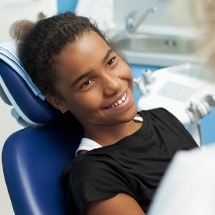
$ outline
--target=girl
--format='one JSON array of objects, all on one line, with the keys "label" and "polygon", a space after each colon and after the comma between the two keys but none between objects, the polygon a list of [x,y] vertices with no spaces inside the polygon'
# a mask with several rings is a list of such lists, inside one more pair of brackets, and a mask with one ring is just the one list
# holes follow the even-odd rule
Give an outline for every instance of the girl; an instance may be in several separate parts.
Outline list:
[{"label": "girl", "polygon": [[167,111],[159,108],[154,110],[137,112],[133,94],[133,79],[131,70],[127,63],[118,55],[114,47],[105,37],[99,29],[86,18],[68,12],[39,21],[35,24],[28,21],[17,22],[13,25],[12,34],[17,41],[20,60],[33,81],[45,96],[47,101],[57,109],[63,112],[71,112],[83,127],[84,136],[77,151],[77,156],[64,170],[62,175],[63,183],[67,186],[68,196],[68,214],[105,215],[128,215],[132,214],[139,215],[145,214],[155,191],[173,155],[179,150],[187,150],[197,146],[191,136],[177,119]]}]

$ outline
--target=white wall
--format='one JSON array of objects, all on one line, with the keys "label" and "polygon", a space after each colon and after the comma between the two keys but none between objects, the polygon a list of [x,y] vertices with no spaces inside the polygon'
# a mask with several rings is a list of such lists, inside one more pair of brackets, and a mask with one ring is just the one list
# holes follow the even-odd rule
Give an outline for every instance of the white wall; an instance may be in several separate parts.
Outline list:
[{"label": "white wall", "polygon": [[[158,31],[170,31],[165,33],[171,33],[171,31],[177,31],[176,33],[180,33],[180,31],[188,30],[193,27],[191,17],[189,16],[189,12],[188,5],[186,0],[180,0],[181,4],[176,4],[177,0],[126,0],[128,1],[120,0],[114,0],[114,19],[118,27],[123,28],[125,27],[125,17],[133,11],[137,11],[138,18],[148,9],[155,6],[159,9],[156,13],[150,14],[148,16],[144,21],[142,26],[138,29],[143,31],[152,30],[156,32],[157,30],[160,34],[161,32]],[[174,8],[178,8],[175,11]],[[176,7],[176,5],[179,6],[181,7]]]},{"label": "white wall", "polygon": [[33,21],[37,19],[37,14],[42,11],[42,12],[48,16],[55,14],[57,10],[57,5],[55,0],[1,0],[0,5],[0,32],[1,30],[0,37],[0,42],[4,42],[9,40],[10,39],[9,32],[9,26],[15,21],[21,19],[29,19]]}]

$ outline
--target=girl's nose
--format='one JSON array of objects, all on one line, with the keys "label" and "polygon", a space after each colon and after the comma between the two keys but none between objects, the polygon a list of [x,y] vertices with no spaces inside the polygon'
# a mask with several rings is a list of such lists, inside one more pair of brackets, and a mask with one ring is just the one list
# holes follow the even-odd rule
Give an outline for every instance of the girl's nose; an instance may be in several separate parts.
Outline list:
[{"label": "girl's nose", "polygon": [[110,96],[115,94],[116,93],[121,89],[120,78],[114,75],[109,73],[110,74],[105,74],[103,77],[102,86],[103,84],[103,91],[106,96]]}]

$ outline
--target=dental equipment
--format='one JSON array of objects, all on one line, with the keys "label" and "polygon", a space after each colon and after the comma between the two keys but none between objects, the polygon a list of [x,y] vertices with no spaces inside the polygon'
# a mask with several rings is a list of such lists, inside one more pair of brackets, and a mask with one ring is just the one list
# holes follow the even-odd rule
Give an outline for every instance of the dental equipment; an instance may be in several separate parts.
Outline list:
[{"label": "dental equipment", "polygon": [[152,73],[151,71],[143,71],[142,78],[136,78],[135,82],[139,88],[142,95],[140,97],[137,103],[138,110],[150,109],[158,107],[162,107],[168,110],[173,114],[185,125],[190,129],[187,130],[193,130],[193,125],[198,129],[199,137],[194,138],[200,145],[202,144],[201,137],[200,124],[199,120],[207,115],[211,112],[211,107],[215,105],[215,85],[211,82],[209,77],[207,71],[203,72],[203,68],[198,65],[188,63],[181,65],[160,69]]}]

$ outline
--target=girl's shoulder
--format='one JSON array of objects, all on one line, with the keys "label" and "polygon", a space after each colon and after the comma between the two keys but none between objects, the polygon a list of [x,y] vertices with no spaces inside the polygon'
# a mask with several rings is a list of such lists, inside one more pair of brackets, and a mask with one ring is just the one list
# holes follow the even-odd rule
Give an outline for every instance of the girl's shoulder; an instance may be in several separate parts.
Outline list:
[{"label": "girl's shoulder", "polygon": [[161,107],[157,107],[159,108],[155,108],[146,110],[142,110],[138,113],[141,115],[158,115],[162,114],[169,115],[174,115],[167,110],[167,109]]},{"label": "girl's shoulder", "polygon": [[161,107],[157,108],[147,110],[143,110],[138,113],[144,118],[142,119],[149,119],[149,118],[157,120],[168,121],[170,120],[179,121],[176,117],[175,115],[174,115],[166,109]]}]

